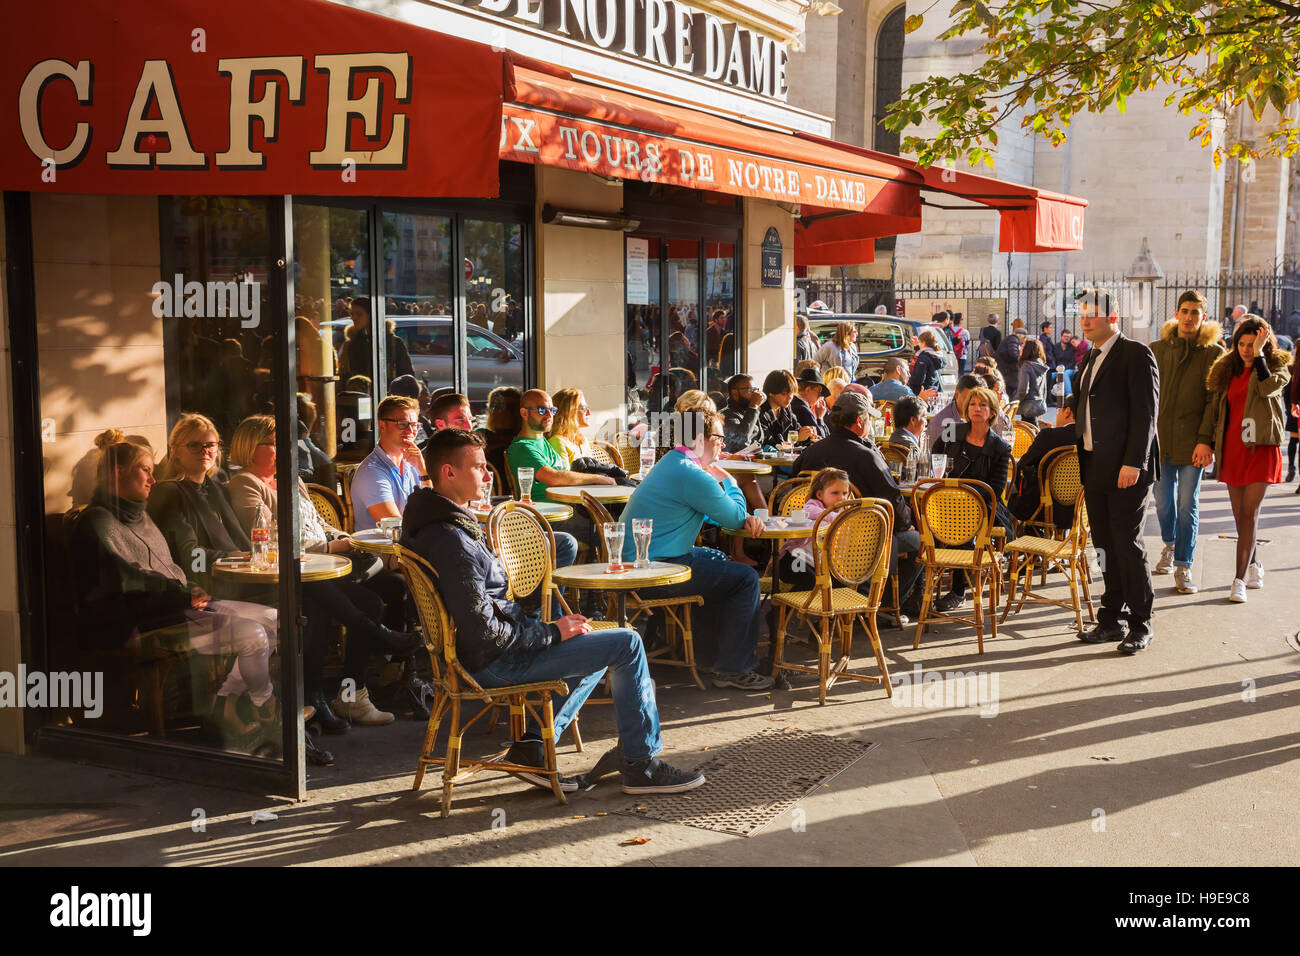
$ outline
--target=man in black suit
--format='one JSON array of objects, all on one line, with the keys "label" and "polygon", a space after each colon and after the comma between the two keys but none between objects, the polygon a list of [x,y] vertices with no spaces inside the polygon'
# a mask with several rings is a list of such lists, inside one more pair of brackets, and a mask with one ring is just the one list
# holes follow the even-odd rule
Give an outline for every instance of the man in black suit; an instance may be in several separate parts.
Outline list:
[{"label": "man in black suit", "polygon": [[1151,617],[1154,596],[1143,538],[1146,496],[1158,473],[1158,445],[1156,431],[1159,379],[1155,358],[1148,347],[1119,333],[1110,293],[1088,288],[1077,295],[1082,332],[1092,346],[1079,369],[1076,420],[1077,441],[1092,538],[1101,559],[1105,589],[1096,627],[1077,636],[1088,643],[1118,642],[1121,653],[1132,654],[1148,646],[1152,638]]}]

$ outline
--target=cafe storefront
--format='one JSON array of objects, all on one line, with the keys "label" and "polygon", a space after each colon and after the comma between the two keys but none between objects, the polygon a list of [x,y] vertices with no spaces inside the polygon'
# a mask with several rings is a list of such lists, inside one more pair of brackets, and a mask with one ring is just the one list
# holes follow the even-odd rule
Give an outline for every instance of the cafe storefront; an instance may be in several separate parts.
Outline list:
[{"label": "cafe storefront", "polygon": [[[70,514],[94,501],[98,442],[113,429],[165,459],[173,426],[187,412],[208,417],[229,457],[248,416],[271,415],[274,433],[263,440],[279,488],[292,488],[305,469],[324,485],[374,447],[375,410],[397,378],[465,393],[480,413],[492,388],[579,385],[606,435],[693,387],[713,391],[738,368],[757,373],[790,364],[794,265],[863,261],[872,237],[920,228],[921,190],[961,191],[901,160],[833,144],[828,121],[784,106],[783,39],[796,22],[740,25],[670,2],[661,21],[612,22],[612,5],[470,3],[395,3],[392,19],[324,0],[137,5],[77,0],[71,9],[25,8],[0,69],[0,122],[12,146],[0,160],[4,205],[4,361],[0,363],[0,473],[13,476],[0,502],[0,675],[41,675],[44,695],[0,683],[0,750],[66,755],[150,772],[298,796],[305,791],[301,658],[305,584],[318,586],[316,563],[283,531],[277,569],[254,581],[232,577],[197,550],[169,557],[208,591],[272,610],[276,624],[259,632],[274,694],[259,702],[278,740],[222,737],[210,720],[217,697],[249,683],[253,661],[230,643],[196,642],[185,626],[106,635],[102,600],[88,600],[86,541]],[[1007,216],[1046,218],[1015,239],[1026,250],[1054,228],[1050,201],[1014,194]],[[278,494],[278,528],[302,528],[302,499]]]}]

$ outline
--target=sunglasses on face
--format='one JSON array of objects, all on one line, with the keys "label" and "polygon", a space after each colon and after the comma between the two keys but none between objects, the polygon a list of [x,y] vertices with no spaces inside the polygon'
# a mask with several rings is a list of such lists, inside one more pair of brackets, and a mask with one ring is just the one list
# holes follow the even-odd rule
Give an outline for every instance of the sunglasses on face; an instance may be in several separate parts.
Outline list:
[{"label": "sunglasses on face", "polygon": [[217,452],[223,449],[221,442],[188,442],[183,446],[192,453],[197,454],[208,452]]},{"label": "sunglasses on face", "polygon": [[419,423],[405,420],[386,419],[382,419],[395,427],[402,432],[413,431],[419,427]]},{"label": "sunglasses on face", "polygon": [[535,411],[542,416],[553,416],[557,413],[557,408],[553,406],[524,406],[525,410]]}]

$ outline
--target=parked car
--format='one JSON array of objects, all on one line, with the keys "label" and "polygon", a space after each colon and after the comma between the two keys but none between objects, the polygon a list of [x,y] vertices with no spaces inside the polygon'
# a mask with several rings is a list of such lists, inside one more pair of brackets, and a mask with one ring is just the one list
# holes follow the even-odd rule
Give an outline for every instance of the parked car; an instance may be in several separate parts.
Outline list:
[{"label": "parked car", "polygon": [[[489,392],[498,386],[509,385],[522,388],[524,372],[523,354],[517,347],[496,334],[476,324],[469,324],[467,328],[468,398],[476,411],[484,409]],[[393,318],[396,334],[406,345],[416,377],[424,382],[429,391],[453,384],[453,358],[452,317],[415,315]],[[342,344],[344,331],[351,323],[350,319],[324,321],[322,328],[329,328],[336,343]]]},{"label": "parked car", "polygon": [[[935,327],[928,322],[884,315],[843,314],[826,312],[815,312],[810,310],[808,314],[810,329],[819,342],[825,342],[833,337],[837,323],[841,321],[853,322],[858,330],[859,368],[850,372],[856,380],[869,380],[873,383],[881,378],[887,359],[901,358],[911,366],[919,349],[916,340],[922,330]],[[954,392],[958,377],[958,365],[956,357],[945,334],[938,331],[939,350],[945,361],[940,373],[943,391]]]}]

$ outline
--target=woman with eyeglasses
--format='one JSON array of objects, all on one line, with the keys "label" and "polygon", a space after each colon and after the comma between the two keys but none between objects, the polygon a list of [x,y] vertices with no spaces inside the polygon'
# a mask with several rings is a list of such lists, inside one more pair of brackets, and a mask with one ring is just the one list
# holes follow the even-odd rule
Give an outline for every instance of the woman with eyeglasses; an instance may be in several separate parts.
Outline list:
[{"label": "woman with eyeglasses", "polygon": [[210,570],[217,559],[233,553],[250,550],[250,542],[234,511],[227,487],[217,480],[222,464],[223,450],[215,424],[205,415],[186,412],[173,426],[168,439],[168,459],[175,477],[156,483],[148,500],[148,513],[162,532],[176,561],[192,568],[193,573],[209,592],[214,590]]},{"label": "woman with eyeglasses", "polygon": [[582,392],[578,388],[566,387],[556,392],[554,398],[556,411],[547,441],[565,461],[566,467],[572,468],[574,459],[593,457],[592,444],[582,430],[591,427],[591,411]]},{"label": "woman with eyeglasses", "polygon": [[[324,523],[317,514],[301,479],[296,481],[302,529],[302,549],[307,552],[346,553],[354,562],[351,576],[329,581],[303,582],[302,591],[307,622],[303,660],[304,702],[316,708],[316,718],[327,732],[340,733],[347,729],[346,718],[357,724],[378,726],[393,722],[395,716],[374,707],[365,684],[366,666],[371,652],[408,655],[419,645],[419,635],[390,629],[381,624],[385,604],[404,601],[404,592],[386,589],[391,577],[377,573],[379,563],[368,555],[354,552],[347,534]],[[233,508],[245,532],[250,532],[262,508],[267,509],[272,521],[277,513],[276,431],[274,417],[262,415],[246,418],[231,437],[230,461],[242,468],[229,482]],[[331,619],[348,628],[348,639],[342,677],[352,680],[356,691],[351,701],[342,693],[331,702],[323,694],[323,665],[329,641]]]},{"label": "woman with eyeglasses", "polygon": [[493,388],[488,397],[488,408],[485,427],[474,431],[485,440],[485,458],[497,469],[497,473],[504,476],[506,467],[505,456],[506,449],[518,434],[522,426],[521,402],[522,394],[518,388],[507,386]]}]

